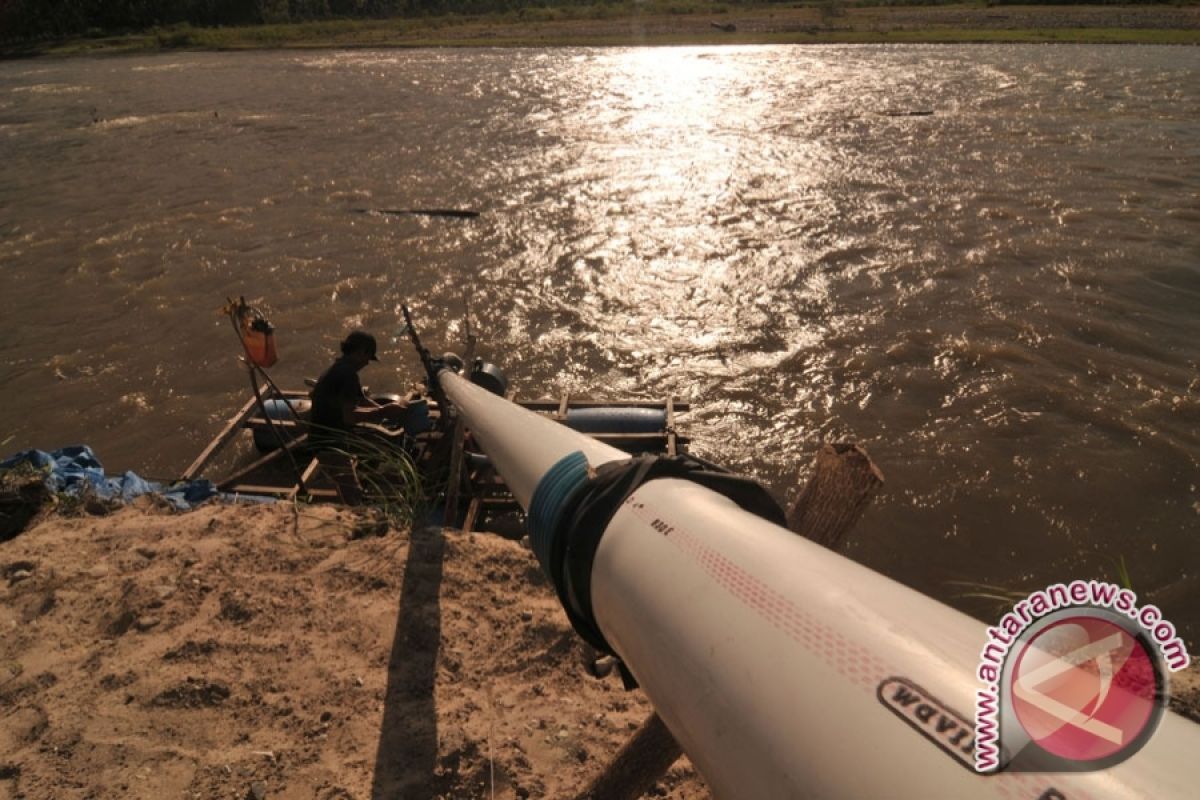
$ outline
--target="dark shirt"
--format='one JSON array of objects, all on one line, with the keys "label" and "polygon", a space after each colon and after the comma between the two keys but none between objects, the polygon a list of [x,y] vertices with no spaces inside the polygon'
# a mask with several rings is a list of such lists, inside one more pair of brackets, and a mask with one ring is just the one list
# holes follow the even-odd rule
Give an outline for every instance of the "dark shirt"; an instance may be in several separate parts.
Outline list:
[{"label": "dark shirt", "polygon": [[326,443],[338,440],[342,434],[348,433],[353,426],[353,420],[347,420],[343,411],[344,405],[348,403],[356,405],[363,399],[363,391],[356,369],[343,357],[336,361],[322,374],[312,392],[311,439],[315,444]]}]

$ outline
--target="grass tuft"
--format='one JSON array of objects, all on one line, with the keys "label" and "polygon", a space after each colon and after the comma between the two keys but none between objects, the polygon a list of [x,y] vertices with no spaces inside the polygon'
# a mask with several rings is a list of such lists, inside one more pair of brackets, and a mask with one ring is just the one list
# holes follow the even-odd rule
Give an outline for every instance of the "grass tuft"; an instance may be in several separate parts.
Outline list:
[{"label": "grass tuft", "polygon": [[341,446],[328,449],[354,460],[356,476],[363,492],[364,505],[386,520],[395,528],[408,528],[423,521],[428,515],[431,505],[431,492],[438,488],[429,485],[400,440],[387,442],[384,437],[356,432],[349,435],[339,435]]}]

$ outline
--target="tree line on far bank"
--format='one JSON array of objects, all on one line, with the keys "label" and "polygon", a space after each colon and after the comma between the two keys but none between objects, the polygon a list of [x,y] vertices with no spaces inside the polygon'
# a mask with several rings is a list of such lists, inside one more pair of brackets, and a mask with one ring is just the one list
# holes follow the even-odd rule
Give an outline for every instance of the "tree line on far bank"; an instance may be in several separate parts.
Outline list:
[{"label": "tree line on far bank", "polygon": [[418,6],[441,3],[441,0],[0,0],[0,38],[17,38],[127,32],[183,23],[199,26],[269,24],[293,21],[307,21],[332,18],[371,17],[378,18],[412,14]]},{"label": "tree line on far bank", "polygon": [[[330,19],[412,17],[448,14],[487,14],[513,12],[525,8],[607,5],[636,5],[639,0],[0,0],[0,40],[6,41],[130,32],[184,23],[199,26],[272,24]],[[1179,0],[987,0],[988,4],[1145,4],[1175,2]],[[959,0],[849,0],[843,5],[938,5]],[[797,0],[722,0],[719,4],[726,7],[738,6],[797,5]],[[678,5],[686,10],[707,11],[707,3],[684,0]]]},{"label": "tree line on far bank", "polygon": [[409,17],[452,13],[490,13],[514,10],[524,6],[582,4],[577,0],[502,0],[0,0],[0,39],[27,38],[134,32],[161,26],[184,24],[205,27],[287,23],[334,19]]}]

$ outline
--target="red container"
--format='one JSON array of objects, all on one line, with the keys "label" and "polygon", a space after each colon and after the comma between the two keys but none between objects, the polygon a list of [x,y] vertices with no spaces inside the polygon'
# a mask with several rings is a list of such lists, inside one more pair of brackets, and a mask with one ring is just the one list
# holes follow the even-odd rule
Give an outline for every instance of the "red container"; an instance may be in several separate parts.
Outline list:
[{"label": "red container", "polygon": [[273,334],[273,330],[267,321],[262,319],[255,319],[249,327],[242,330],[242,340],[248,359],[254,364],[263,368],[272,367],[277,361],[277,356]]}]

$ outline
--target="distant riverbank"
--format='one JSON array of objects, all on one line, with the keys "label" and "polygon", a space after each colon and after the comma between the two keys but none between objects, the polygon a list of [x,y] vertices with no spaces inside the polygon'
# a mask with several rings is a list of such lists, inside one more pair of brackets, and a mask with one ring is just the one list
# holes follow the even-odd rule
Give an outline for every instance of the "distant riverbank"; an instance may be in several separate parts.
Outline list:
[{"label": "distant riverbank", "polygon": [[690,7],[687,13],[619,13],[599,7],[568,9],[527,9],[519,13],[480,17],[448,16],[422,19],[340,20],[237,27],[203,28],[181,25],[119,35],[100,35],[4,46],[5,56],[106,54],[182,50],[223,50],[289,48],[670,45],[674,44],[899,43],[1028,43],[1051,42],[1165,44],[1200,44],[1200,6],[1007,6],[849,7],[833,1],[819,6],[749,9]]}]

